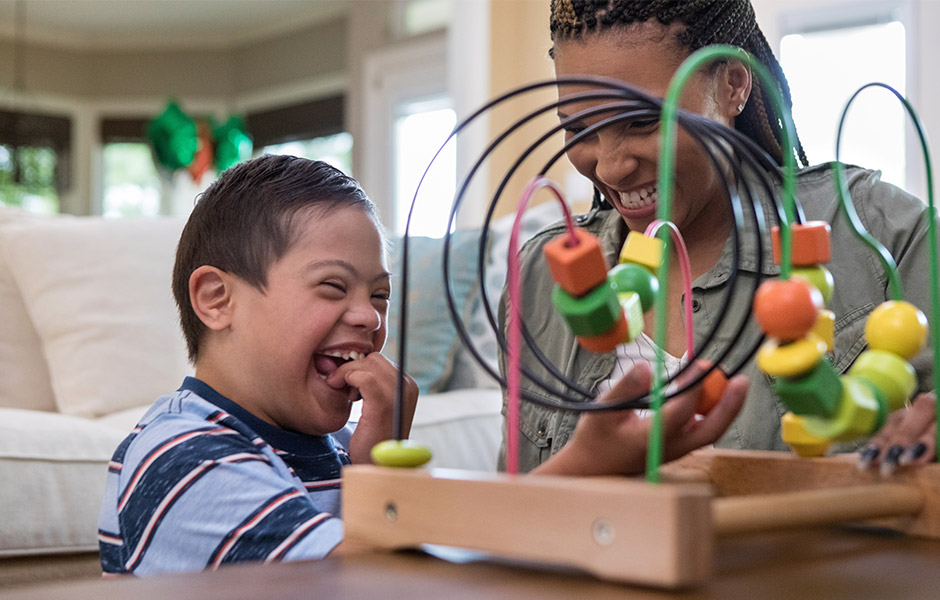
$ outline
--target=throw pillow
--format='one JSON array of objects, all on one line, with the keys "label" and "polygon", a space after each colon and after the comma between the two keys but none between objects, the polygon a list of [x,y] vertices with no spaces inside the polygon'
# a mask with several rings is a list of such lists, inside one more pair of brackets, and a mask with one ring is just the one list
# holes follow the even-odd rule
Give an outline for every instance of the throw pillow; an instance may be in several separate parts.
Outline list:
[{"label": "throw pillow", "polygon": [[48,363],[57,406],[62,413],[93,417],[152,402],[159,395],[174,390],[190,371],[170,287],[173,259],[183,220],[172,218],[114,220],[86,217],[69,219],[52,219],[9,229],[0,241],[0,248],[22,293],[27,308],[41,340]]}]

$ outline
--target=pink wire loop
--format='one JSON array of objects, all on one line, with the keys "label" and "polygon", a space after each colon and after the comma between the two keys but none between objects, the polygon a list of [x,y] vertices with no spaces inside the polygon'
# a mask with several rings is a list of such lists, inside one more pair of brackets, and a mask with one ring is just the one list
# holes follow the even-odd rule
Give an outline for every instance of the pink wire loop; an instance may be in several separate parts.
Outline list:
[{"label": "pink wire loop", "polygon": [[[655,237],[659,229],[664,226],[668,227],[677,250],[681,273],[682,276],[685,320],[684,318],[688,361],[691,361],[695,357],[692,312],[691,270],[688,251],[680,231],[674,223],[657,219],[649,224],[644,234],[649,237]],[[668,261],[668,256],[663,258]]]},{"label": "pink wire loop", "polygon": [[508,305],[507,322],[507,351],[508,355],[507,376],[507,393],[508,397],[507,416],[506,472],[515,475],[518,471],[518,454],[520,387],[521,315],[520,303],[521,289],[518,254],[518,238],[521,230],[522,216],[534,194],[543,188],[551,190],[561,205],[569,238],[568,247],[574,247],[580,243],[576,235],[574,222],[570,211],[557,184],[541,174],[528,183],[522,195],[516,214],[509,240],[507,279]]}]

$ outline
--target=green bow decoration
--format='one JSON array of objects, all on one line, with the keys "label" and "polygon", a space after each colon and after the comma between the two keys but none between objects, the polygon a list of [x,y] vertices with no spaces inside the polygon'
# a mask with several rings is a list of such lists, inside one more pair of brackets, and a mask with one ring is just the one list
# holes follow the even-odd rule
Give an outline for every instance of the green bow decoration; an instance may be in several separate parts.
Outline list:
[{"label": "green bow decoration", "polygon": [[198,149],[198,139],[196,123],[188,116],[183,111],[176,102],[170,101],[164,111],[149,123],[147,133],[156,158],[159,164],[172,170],[184,168],[191,164]]}]

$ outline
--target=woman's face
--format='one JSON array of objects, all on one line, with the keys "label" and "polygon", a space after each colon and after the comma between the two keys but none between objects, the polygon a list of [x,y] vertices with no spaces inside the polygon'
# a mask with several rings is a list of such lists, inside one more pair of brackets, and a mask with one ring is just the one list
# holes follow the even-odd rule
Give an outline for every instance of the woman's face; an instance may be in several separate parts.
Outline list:
[{"label": "woman's face", "polygon": [[[568,157],[579,172],[588,177],[620,213],[631,229],[643,230],[656,216],[659,196],[657,186],[659,146],[659,119],[645,119],[619,122],[596,132],[569,150]],[[591,75],[611,77],[643,89],[656,97],[665,97],[672,76],[688,54],[671,41],[674,29],[655,24],[644,24],[623,32],[591,34],[577,40],[561,40],[553,47],[556,76]],[[728,221],[727,199],[720,179],[699,145],[680,129],[677,147],[675,185],[670,219],[684,231],[707,230],[715,226],[715,220]],[[738,105],[726,106],[731,96],[723,83],[724,67],[691,77],[681,97],[681,107],[701,114],[730,127]],[[563,118],[590,107],[600,105],[603,101],[574,102],[558,108],[559,116]],[[609,116],[605,114],[573,122],[567,129],[566,138]],[[559,86],[560,99],[579,91],[586,91],[588,86]]]}]

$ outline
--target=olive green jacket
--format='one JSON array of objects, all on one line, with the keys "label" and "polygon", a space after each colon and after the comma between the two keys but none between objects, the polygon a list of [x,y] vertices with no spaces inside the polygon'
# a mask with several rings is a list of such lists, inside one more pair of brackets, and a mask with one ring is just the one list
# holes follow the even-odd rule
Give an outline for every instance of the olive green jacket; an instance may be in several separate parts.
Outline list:
[{"label": "olive green jacket", "polygon": [[[693,315],[697,357],[714,360],[730,347],[720,364],[731,369],[743,363],[741,371],[752,383],[743,409],[716,446],[729,448],[787,450],[780,433],[780,417],[787,411],[772,393],[769,378],[758,369],[750,356],[760,339],[760,330],[748,315],[758,277],[773,277],[780,273],[771,256],[768,227],[760,235],[765,254],[758,265],[755,226],[747,218],[739,240],[738,277],[732,277],[734,235],[729,239],[722,257],[710,271],[693,281]],[[857,238],[839,207],[830,164],[803,169],[797,176],[796,194],[808,220],[823,220],[831,224],[832,257],[827,266],[834,276],[835,288],[828,308],[835,313],[835,347],[829,358],[839,373],[844,373],[865,348],[864,329],[867,315],[879,304],[891,297],[887,277],[874,253]],[[927,245],[927,208],[923,202],[880,180],[879,173],[848,166],[846,172],[853,203],[866,229],[889,249],[898,266],[907,299],[929,315],[929,263]],[[565,230],[563,222],[541,231],[520,250],[523,320],[544,356],[576,384],[588,390],[610,376],[616,364],[616,353],[597,354],[581,348],[550,300],[554,283],[542,254],[543,245]],[[528,472],[563,447],[572,435],[579,414],[523,401],[520,411],[519,471]],[[626,224],[615,210],[596,210],[578,217],[578,224],[599,238],[609,264],[614,264],[627,233]],[[921,392],[931,388],[931,354],[927,348],[911,361],[917,371]],[[525,348],[521,358],[537,377],[559,389],[563,387]],[[523,377],[522,389],[550,401],[557,397]],[[701,345],[724,313],[726,317],[706,348]],[[766,198],[760,198],[769,222],[777,222]],[[499,310],[500,329],[505,332],[505,292]],[[841,452],[859,446],[855,444],[834,448]],[[741,322],[747,323],[742,335],[736,335]]]}]

